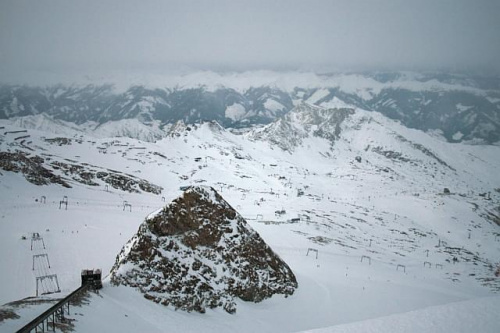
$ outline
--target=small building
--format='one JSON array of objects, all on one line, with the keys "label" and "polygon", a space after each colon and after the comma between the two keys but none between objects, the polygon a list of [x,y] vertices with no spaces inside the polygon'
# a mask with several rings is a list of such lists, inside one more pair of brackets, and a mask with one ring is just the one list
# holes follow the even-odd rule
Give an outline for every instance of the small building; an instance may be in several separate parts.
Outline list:
[{"label": "small building", "polygon": [[102,287],[102,273],[100,269],[83,269],[81,273],[81,276],[82,286],[86,284],[91,284],[91,286],[95,289],[101,289]]},{"label": "small building", "polygon": [[185,186],[181,186],[178,188],[182,191],[185,191],[189,189],[191,186],[192,185],[189,185]]}]

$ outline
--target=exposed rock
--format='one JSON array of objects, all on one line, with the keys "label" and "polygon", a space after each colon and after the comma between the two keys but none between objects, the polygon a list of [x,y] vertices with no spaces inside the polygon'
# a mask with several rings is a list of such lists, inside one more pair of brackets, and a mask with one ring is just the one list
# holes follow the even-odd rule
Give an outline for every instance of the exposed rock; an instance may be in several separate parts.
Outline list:
[{"label": "exposed rock", "polygon": [[372,151],[381,155],[384,156],[389,159],[394,160],[405,162],[410,162],[411,160],[403,155],[402,153],[393,151],[391,150],[385,150],[381,147],[376,147],[372,148]]},{"label": "exposed rock", "polygon": [[166,305],[172,305],[177,309],[202,312],[207,308],[223,307],[227,312],[232,313],[236,311],[235,297],[248,301],[259,302],[276,294],[291,295],[298,286],[294,274],[285,262],[279,258],[261,238],[231,206],[212,187],[196,186],[186,190],[183,195],[144,221],[136,234],[123,248],[117,257],[116,262],[111,271],[111,280],[116,286],[120,284],[138,288],[147,299]]},{"label": "exposed rock", "polygon": [[416,149],[420,151],[424,154],[434,159],[439,163],[444,166],[454,171],[456,171],[455,169],[450,166],[444,161],[440,158],[434,153],[430,150],[421,144],[417,143],[415,143],[407,139],[400,135],[395,135],[396,138],[402,142],[410,144],[414,149]]},{"label": "exposed rock", "polygon": [[[97,180],[101,180],[105,183],[111,185],[113,188],[125,191],[139,193],[142,191],[156,194],[160,194],[163,188],[140,178],[113,170],[105,169],[83,163],[67,163],[60,161],[51,161],[52,157],[43,157],[36,155],[31,156],[25,152],[18,151],[14,152],[0,152],[0,169],[17,173],[21,172],[28,181],[36,185],[58,184],[68,188],[72,187],[68,182],[72,180],[85,185],[94,186],[100,186]],[[55,174],[60,173],[60,175]]]},{"label": "exposed rock", "polygon": [[43,140],[51,144],[56,144],[60,146],[67,145],[71,145],[72,140],[69,138],[61,137],[58,137],[54,138],[47,139]]},{"label": "exposed rock", "polygon": [[344,108],[336,109],[328,109],[312,105],[305,103],[298,105],[291,111],[267,126],[251,133],[250,137],[255,140],[266,140],[286,151],[292,152],[297,146],[301,145],[304,139],[308,137],[320,137],[330,141],[331,145],[340,137],[341,129],[341,125],[344,120],[354,113],[353,109]]},{"label": "exposed rock", "polygon": [[130,192],[134,192],[139,193],[141,190],[145,192],[149,192],[155,194],[160,194],[163,188],[159,186],[153,184],[143,179],[139,179],[133,176],[120,173],[120,172],[108,170],[109,171],[98,171],[95,176],[115,188]]},{"label": "exposed rock", "polygon": [[59,184],[65,187],[72,187],[60,177],[56,175],[50,170],[43,166],[44,158],[37,156],[33,156],[29,157],[26,153],[18,151],[16,152],[0,152],[0,168],[6,171],[21,172],[28,181],[36,185],[47,185],[51,183]]}]

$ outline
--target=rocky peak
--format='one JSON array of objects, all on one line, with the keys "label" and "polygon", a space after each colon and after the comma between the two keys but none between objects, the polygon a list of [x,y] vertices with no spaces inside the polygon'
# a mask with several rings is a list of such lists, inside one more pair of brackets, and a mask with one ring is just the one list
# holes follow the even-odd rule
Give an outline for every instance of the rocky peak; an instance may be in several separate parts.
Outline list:
[{"label": "rocky peak", "polygon": [[186,134],[186,131],[190,131],[191,129],[190,127],[185,124],[182,120],[179,120],[171,126],[167,133],[167,136],[172,137],[178,137],[184,134]]},{"label": "rocky peak", "polygon": [[181,196],[159,211],[149,216],[142,224],[137,233],[122,249],[111,272],[111,281],[117,285],[121,284],[138,288],[146,298],[158,303],[189,311],[205,312],[206,308],[223,307],[228,313],[234,313],[237,309],[233,298],[239,298],[245,301],[259,302],[276,294],[291,295],[298,286],[294,274],[285,262],[276,255],[272,250],[235,210],[211,187],[198,186],[189,188]]},{"label": "rocky peak", "polygon": [[302,144],[303,139],[312,136],[321,137],[328,140],[332,143],[339,137],[341,131],[340,127],[343,121],[350,115],[354,113],[354,109],[342,108],[326,108],[320,107],[306,103],[301,103],[295,107],[292,111],[263,128],[256,131],[250,136],[257,140],[266,140],[277,145],[284,150],[291,151],[296,147]]}]

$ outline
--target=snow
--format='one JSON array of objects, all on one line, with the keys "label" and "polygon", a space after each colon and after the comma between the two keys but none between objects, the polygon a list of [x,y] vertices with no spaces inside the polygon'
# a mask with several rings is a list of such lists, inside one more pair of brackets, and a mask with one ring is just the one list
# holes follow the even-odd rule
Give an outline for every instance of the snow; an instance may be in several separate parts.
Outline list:
[{"label": "snow", "polygon": [[241,93],[252,87],[268,86],[278,88],[291,93],[297,86],[305,89],[322,88],[338,88],[344,92],[357,94],[360,98],[368,100],[385,88],[402,89],[413,91],[464,91],[483,96],[487,92],[461,82],[447,83],[435,80],[421,81],[418,74],[408,72],[394,80],[383,83],[364,75],[353,73],[349,74],[341,73],[322,75],[311,72],[258,70],[254,71],[218,73],[210,71],[179,70],[160,73],[138,73],[131,71],[116,73],[109,73],[105,76],[100,73],[93,74],[89,73],[84,77],[71,77],[70,74],[64,75],[54,75],[54,73],[47,73],[47,75],[39,75],[41,82],[31,80],[29,84],[36,84],[43,85],[68,83],[74,86],[85,86],[89,84],[112,84],[116,92],[123,92],[132,86],[139,85],[152,89],[161,88],[173,89],[178,88],[185,89],[203,87],[210,91],[214,91],[222,87],[231,88]]},{"label": "snow", "polygon": [[237,121],[242,119],[245,115],[246,111],[244,106],[238,103],[234,103],[226,108],[225,113],[225,117],[228,118],[232,119],[233,121]]},{"label": "snow", "polygon": [[265,109],[271,111],[272,114],[274,114],[279,111],[282,111],[286,109],[282,104],[273,99],[268,98],[264,103],[264,107],[267,108]]},{"label": "snow", "polygon": [[141,123],[138,119],[132,118],[134,119],[125,119],[114,121],[109,121],[94,128],[91,134],[96,137],[104,138],[109,137],[127,137],[149,142],[154,142],[159,139],[160,139],[166,135],[165,131],[160,129],[160,122],[158,121],[148,125]]},{"label": "snow", "polygon": [[487,96],[488,97],[486,97],[489,102],[495,104],[499,102],[500,102],[500,98]]},{"label": "snow", "polygon": [[464,135],[464,134],[459,131],[455,133],[452,137],[453,140],[458,141],[462,139]]},{"label": "snow", "polygon": [[125,119],[114,121],[109,121],[103,124],[99,124],[94,122],[89,122],[78,125],[61,120],[57,120],[46,114],[39,114],[22,117],[17,117],[5,120],[2,122],[26,129],[32,129],[49,133],[71,137],[80,136],[84,134],[91,137],[98,138],[123,137],[127,137],[149,142],[153,142],[165,136],[169,126],[164,130],[161,130],[159,120],[146,125],[135,118],[131,119]]},{"label": "snow", "polygon": [[[122,332],[126,331],[171,332],[287,332],[319,329],[323,332],[459,331],[497,332],[500,328],[494,309],[499,307],[498,282],[488,265],[497,266],[499,253],[498,226],[485,219],[500,198],[496,191],[500,166],[500,147],[448,143],[420,131],[406,128],[376,113],[358,110],[342,124],[340,137],[333,145],[319,137],[307,136],[293,152],[283,151],[268,141],[250,140],[248,135],[236,135],[213,124],[193,125],[190,131],[179,125],[176,134],[150,143],[129,138],[97,138],[81,133],[81,143],[59,146],[46,142],[53,134],[33,129],[27,130],[33,151],[26,150],[14,139],[17,135],[3,133],[21,128],[5,120],[0,121],[0,151],[23,150],[59,161],[70,159],[131,174],[163,187],[163,194],[133,193],[88,186],[71,181],[72,189],[55,185],[36,186],[26,181],[22,175],[0,170],[0,269],[2,276],[0,304],[35,295],[35,284],[29,235],[38,231],[44,239],[53,274],[57,274],[62,292],[51,297],[62,297],[80,285],[80,271],[84,268],[100,268],[106,276],[123,246],[133,236],[145,218],[180,195],[179,186],[200,184],[213,186],[226,201],[237,210],[294,272],[300,285],[295,294],[287,298],[276,296],[260,303],[239,302],[237,313],[231,316],[222,310],[209,310],[206,314],[186,313],[148,301],[134,288],[112,286],[107,279],[100,294],[90,296],[90,305],[82,305],[72,312],[77,332]],[[44,309],[28,307],[18,312],[22,319],[0,321],[0,331],[14,331]],[[374,146],[401,153],[411,162],[390,159],[373,151]],[[414,145],[420,144],[454,169],[447,167]],[[59,210],[58,202],[65,194],[69,200],[68,210]],[[132,204],[132,212],[122,210],[124,199]],[[306,253],[309,248],[318,249],[318,259]],[[492,200],[486,200],[477,194],[491,192]],[[463,247],[460,255],[444,250]],[[284,216],[275,216],[275,210],[287,210]],[[362,256],[371,256],[371,264],[360,260]],[[293,224],[286,221],[299,216],[301,221]],[[460,257],[457,264],[450,262],[454,255]],[[48,197],[45,205],[39,201],[42,195]],[[297,189],[305,190],[303,196],[297,197]],[[453,194],[441,194],[446,186]],[[478,278],[491,280],[488,286]],[[424,267],[426,260],[432,267]]]},{"label": "snow", "polygon": [[307,103],[311,104],[315,104],[322,99],[326,97],[330,94],[330,91],[327,89],[317,89],[319,90],[315,91],[313,95],[306,100]]},{"label": "snow", "polygon": [[474,106],[470,106],[464,105],[460,103],[456,105],[457,110],[460,112],[464,112],[469,110],[473,108],[474,108]]},{"label": "snow", "polygon": [[326,101],[321,103],[320,106],[326,108],[352,108],[352,105],[348,104],[341,100],[336,97],[333,97],[330,101]]},{"label": "snow", "polygon": [[417,333],[424,332],[435,333],[462,332],[466,333],[471,332],[494,333],[499,331],[498,318],[498,309],[500,306],[500,296],[488,297],[436,306],[429,307],[419,310],[353,323],[314,330],[303,331],[313,333],[347,333],[364,332],[375,333],[379,332],[383,333],[390,332],[413,332]]},{"label": "snow", "polygon": [[60,120],[56,120],[50,116],[45,114],[40,114],[36,115],[32,115],[23,117],[18,117],[12,118],[8,120],[12,125],[24,128],[25,129],[33,129],[41,131],[64,135],[69,136],[73,136],[81,133],[84,126],[80,127],[71,123]]},{"label": "snow", "polygon": [[[24,109],[21,104],[20,106],[17,97],[14,97],[11,102],[10,104],[10,108],[4,108],[5,115],[8,117],[14,114],[20,113],[19,112],[20,110],[24,110]],[[11,111],[11,112],[8,111],[12,110]]]}]

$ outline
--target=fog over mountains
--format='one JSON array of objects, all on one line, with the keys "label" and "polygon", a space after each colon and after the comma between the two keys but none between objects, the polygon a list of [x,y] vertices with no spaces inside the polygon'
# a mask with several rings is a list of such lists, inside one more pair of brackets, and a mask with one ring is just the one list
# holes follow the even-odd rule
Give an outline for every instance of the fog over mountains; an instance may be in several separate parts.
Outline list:
[{"label": "fog over mountains", "polygon": [[286,73],[267,72],[263,75],[253,72],[234,74],[217,74],[210,72],[199,72],[177,78],[167,78],[146,84],[134,83],[117,85],[100,83],[84,84],[57,84],[45,86],[13,85],[0,85],[0,118],[14,120],[19,125],[29,127],[40,126],[40,119],[32,116],[47,115],[44,121],[64,121],[86,129],[100,129],[111,121],[137,119],[139,124],[160,130],[152,137],[162,137],[161,129],[165,129],[179,121],[189,124],[214,120],[225,127],[242,128],[268,123],[288,113],[294,106],[303,102],[323,107],[352,107],[379,112],[409,127],[432,132],[441,135],[450,142],[465,142],[494,144],[500,140],[500,78],[445,74],[422,74],[403,72],[389,72],[336,74]]}]

